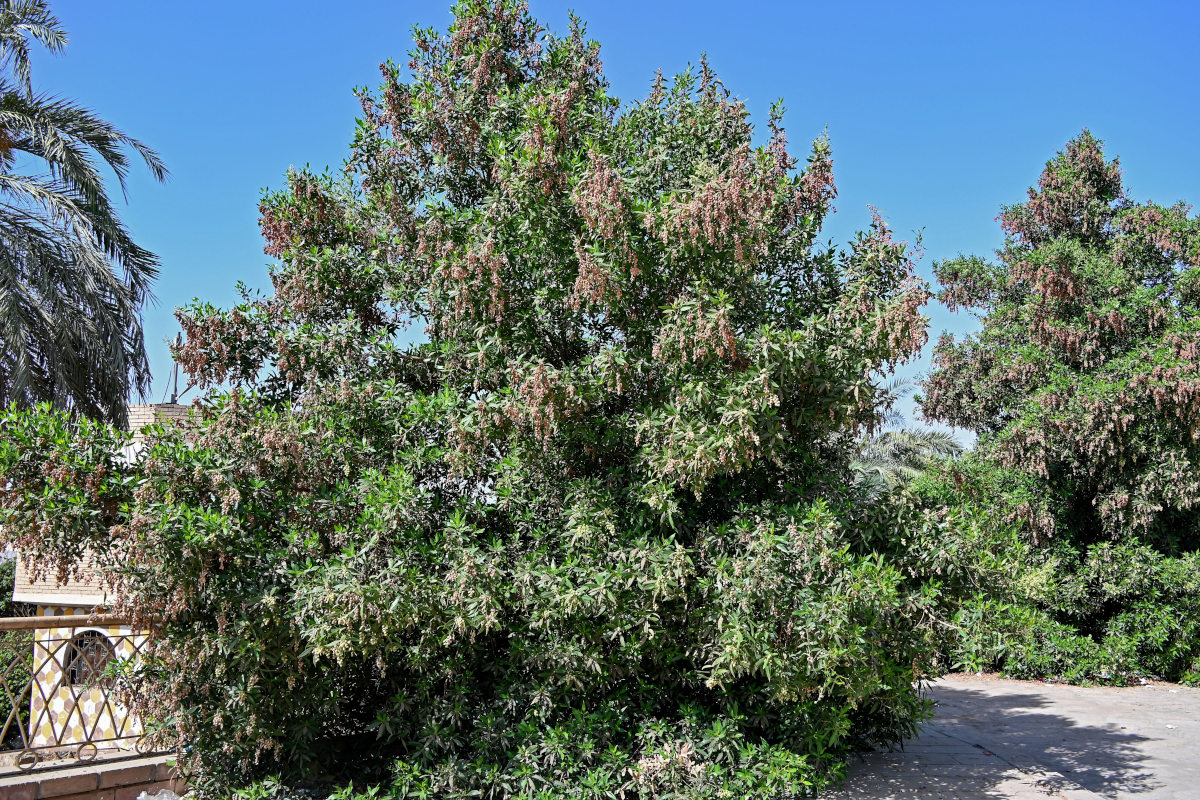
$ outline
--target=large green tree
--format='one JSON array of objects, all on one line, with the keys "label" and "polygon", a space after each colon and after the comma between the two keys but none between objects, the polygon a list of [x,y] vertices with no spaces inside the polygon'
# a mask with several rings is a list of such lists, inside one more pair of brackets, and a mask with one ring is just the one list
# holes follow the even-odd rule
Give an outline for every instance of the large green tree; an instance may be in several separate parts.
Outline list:
[{"label": "large green tree", "polygon": [[[1049,162],[1025,203],[1005,208],[1000,218],[1008,239],[994,261],[964,256],[935,265],[944,303],[975,311],[981,330],[963,337],[943,336],[934,353],[934,368],[924,386],[924,415],[977,433],[977,449],[957,481],[969,493],[980,489],[1039,545],[1050,584],[1038,589],[1037,605],[1097,642],[1139,631],[1158,639],[1135,646],[1146,652],[1127,663],[1157,664],[1155,671],[1179,676],[1196,656],[1194,619],[1200,606],[1200,567],[1193,553],[1200,549],[1200,223],[1187,206],[1135,202],[1126,195],[1117,161],[1106,159],[1099,141],[1085,130]],[[988,469],[1009,473],[985,476]]]},{"label": "large green tree", "polygon": [[217,787],[278,770],[290,777],[332,765],[389,765],[397,797],[775,797],[828,782],[850,746],[899,741],[923,714],[916,680],[929,669],[940,595],[928,576],[955,570],[944,535],[955,519],[867,500],[852,488],[855,441],[884,415],[882,374],[924,344],[926,288],[880,218],[843,250],[817,242],[835,193],[828,142],[817,139],[805,164],[791,156],[777,109],[759,146],[747,112],[706,66],[653,84],[648,99],[622,107],[609,93],[597,49],[576,22],[566,36],[547,35],[519,4],[459,3],[449,32],[419,30],[407,69],[385,63],[380,92],[362,95],[363,115],[343,179],[297,171],[260,207],[267,251],[279,259],[270,290],[226,311],[201,303],[179,313],[187,337],[177,357],[207,394],[186,431],[161,430],[136,466],[123,465],[118,431],[48,413],[13,415],[0,427],[7,530],[24,549],[67,564],[87,546],[114,585],[118,607],[155,627],[142,710],[186,746],[200,786]]},{"label": "large green tree", "polygon": [[12,403],[27,406],[44,401],[93,417],[122,423],[129,395],[147,390],[150,379],[140,316],[158,269],[158,258],[134,242],[107,193],[101,166],[107,166],[123,191],[130,166],[127,148],[141,157],[157,180],[166,179],[166,169],[155,152],[72,101],[34,92],[30,74],[30,43],[38,42],[52,52],[60,52],[68,40],[59,22],[42,0],[1,0],[0,5],[0,335],[0,406]]}]

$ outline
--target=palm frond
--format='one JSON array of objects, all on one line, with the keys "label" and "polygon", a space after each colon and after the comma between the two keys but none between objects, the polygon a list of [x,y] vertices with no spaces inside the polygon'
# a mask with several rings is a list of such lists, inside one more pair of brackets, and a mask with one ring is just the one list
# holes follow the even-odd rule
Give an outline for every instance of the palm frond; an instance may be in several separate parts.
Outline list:
[{"label": "palm frond", "polygon": [[71,101],[47,94],[26,97],[0,80],[0,128],[7,132],[11,147],[44,160],[54,175],[72,185],[91,202],[105,195],[102,179],[88,153],[93,151],[112,170],[124,194],[127,189],[127,179],[130,163],[123,148],[130,148],[139,154],[154,177],[162,182],[169,174],[159,154],[138,140],[98,117],[94,112]]},{"label": "palm frond", "polygon": [[148,364],[141,339],[140,308],[136,291],[115,276],[107,259],[86,239],[81,239],[68,229],[48,230],[45,219],[30,225],[0,224],[0,333],[7,344],[0,365],[0,401],[26,403],[48,400],[89,415],[116,421],[124,418],[124,400],[130,387],[144,394],[149,379]]},{"label": "palm frond", "polygon": [[849,464],[859,490],[869,496],[874,496],[907,484],[927,473],[942,459],[958,457],[964,449],[949,432],[925,428],[888,430],[866,438],[860,442],[858,454]]},{"label": "palm frond", "polygon": [[[168,176],[160,155],[81,105],[54,95],[33,93],[29,67],[29,44],[35,40],[56,53],[66,45],[66,34],[43,0],[0,0],[0,69],[11,74],[0,78],[0,333],[5,347],[0,355],[0,404],[50,402],[86,415],[121,423],[130,391],[144,396],[150,380],[140,315],[158,271],[158,258],[135,243],[105,191],[106,167],[124,194],[131,165],[129,150],[137,154],[158,181]],[[24,153],[45,166],[45,174],[14,175],[15,153]]]},{"label": "palm frond", "polygon": [[44,0],[0,0],[0,67],[11,69],[27,95],[32,95],[32,86],[29,41],[30,37],[55,55],[65,49],[68,39],[65,31]]}]

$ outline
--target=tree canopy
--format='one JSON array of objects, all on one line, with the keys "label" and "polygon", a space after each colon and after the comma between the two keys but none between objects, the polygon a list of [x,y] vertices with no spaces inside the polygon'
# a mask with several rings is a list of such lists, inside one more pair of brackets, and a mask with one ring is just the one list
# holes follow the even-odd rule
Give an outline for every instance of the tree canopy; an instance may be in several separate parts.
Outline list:
[{"label": "tree canopy", "polygon": [[1005,556],[1019,575],[1009,596],[998,590],[975,608],[977,632],[1000,629],[990,658],[979,634],[967,634],[974,667],[999,667],[1020,677],[1062,676],[1075,680],[1123,681],[1145,676],[1200,681],[1200,345],[1200,222],[1183,203],[1168,206],[1133,201],[1125,192],[1118,161],[1106,159],[1099,141],[1085,130],[1049,162],[1025,203],[1005,208],[1000,218],[1008,237],[995,262],[964,256],[935,265],[945,303],[976,310],[980,332],[958,339],[944,335],[934,350],[934,369],[924,386],[924,415],[978,434],[976,450],[950,470],[932,496],[932,505],[986,505],[1003,521],[1019,525],[1031,547],[1018,547]]},{"label": "tree canopy", "polygon": [[1182,202],[1171,206],[1134,202],[1125,194],[1118,161],[1105,159],[1100,142],[1086,130],[1048,163],[1026,203],[1005,208],[1000,218],[1008,237],[995,263],[976,257],[961,257],[935,265],[946,304],[977,309],[982,330],[960,339],[943,335],[934,352],[934,368],[924,387],[923,410],[929,417],[979,434],[979,451],[1003,466],[1034,476],[1045,490],[1043,499],[1021,504],[1020,514],[1034,531],[1090,541],[1136,536],[1169,550],[1195,549],[1200,541],[1194,508],[1200,500],[1200,222]]},{"label": "tree canopy", "polygon": [[575,20],[567,35],[547,34],[520,4],[463,0],[447,33],[419,29],[407,67],[384,63],[379,92],[361,92],[363,115],[342,177],[296,171],[260,207],[267,252],[278,259],[270,290],[225,311],[200,302],[179,314],[187,337],[176,356],[206,394],[187,430],[159,429],[139,464],[121,465],[122,433],[44,413],[9,416],[2,429],[0,461],[18,489],[5,496],[6,523],[26,552],[69,559],[91,547],[125,611],[154,623],[157,645],[142,670],[157,685],[143,711],[185,742],[202,786],[224,785],[278,771],[288,776],[390,754],[396,796],[487,796],[766,797],[825,784],[852,745],[899,741],[924,713],[915,679],[932,667],[930,639],[941,601],[932,575],[956,571],[943,534],[957,520],[853,492],[853,446],[886,412],[882,373],[924,345],[926,286],[915,276],[909,250],[878,217],[844,249],[817,241],[835,195],[829,142],[818,137],[805,161],[791,155],[778,106],[759,146],[747,111],[704,62],[670,81],[657,77],[646,100],[623,106],[608,92],[598,49]]}]

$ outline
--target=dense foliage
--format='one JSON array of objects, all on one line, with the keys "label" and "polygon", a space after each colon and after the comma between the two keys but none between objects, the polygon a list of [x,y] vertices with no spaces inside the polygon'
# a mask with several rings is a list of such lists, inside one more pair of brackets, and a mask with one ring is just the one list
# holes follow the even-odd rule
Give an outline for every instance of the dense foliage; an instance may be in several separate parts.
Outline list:
[{"label": "dense foliage", "polygon": [[[29,697],[20,697],[20,688],[28,683],[32,676],[33,645],[31,632],[27,630],[0,631],[0,683],[16,690],[19,699],[10,705],[7,695],[0,705],[5,707],[3,713],[7,721],[12,716],[13,724],[5,731],[0,729],[0,749],[22,749],[22,727],[28,731]],[[12,600],[15,587],[16,559],[0,557],[0,617],[12,617],[32,615],[36,609]]]},{"label": "dense foliage", "polygon": [[9,617],[31,615],[36,609],[25,603],[14,601],[13,596],[15,590],[17,561],[16,553],[0,555],[0,617]]},{"label": "dense foliage", "polygon": [[934,265],[946,304],[977,310],[981,331],[958,340],[944,335],[934,352],[934,369],[924,387],[923,410],[927,417],[974,431],[979,437],[974,454],[932,491],[936,503],[980,502],[1002,509],[999,521],[1021,525],[1033,547],[1021,557],[1029,569],[1010,599],[979,613],[1004,632],[989,658],[1017,674],[1062,674],[1081,679],[1119,679],[1141,674],[1183,678],[1200,670],[1200,357],[1200,222],[1186,206],[1137,203],[1126,197],[1118,162],[1105,159],[1100,142],[1085,131],[1048,163],[1026,203],[1005,208],[1001,220],[1008,237],[995,262],[968,256]]},{"label": "dense foliage", "polygon": [[925,340],[925,286],[914,276],[908,252],[878,218],[844,250],[816,241],[834,195],[829,144],[819,138],[802,166],[789,154],[778,110],[765,144],[755,147],[747,112],[704,64],[670,82],[657,78],[646,101],[622,107],[609,95],[598,53],[576,22],[567,36],[548,35],[515,3],[460,2],[449,32],[419,31],[407,71],[386,63],[380,92],[362,95],[363,115],[343,179],[297,171],[261,207],[267,251],[278,259],[272,290],[225,311],[200,303],[180,314],[187,336],[177,358],[207,394],[187,429],[160,429],[135,465],[122,461],[125,434],[57,413],[9,414],[0,428],[0,464],[13,487],[4,494],[5,529],[27,553],[56,557],[65,568],[90,547],[127,612],[155,625],[157,649],[144,667],[156,683],[143,710],[184,743],[202,786],[212,790],[277,772],[289,780],[338,766],[380,779],[398,797],[775,797],[828,782],[851,746],[897,742],[925,712],[914,680],[928,670],[943,581],[966,581],[945,532],[972,522],[854,490],[853,446],[886,411],[881,372],[918,352]]},{"label": "dense foliage", "polygon": [[68,43],[66,33],[43,0],[0,0],[0,343],[0,405],[48,402],[100,419],[123,423],[128,396],[146,390],[150,379],[139,314],[158,271],[158,259],[132,240],[107,192],[100,167],[108,167],[123,191],[131,162],[126,147],[143,160],[156,179],[164,180],[167,173],[157,153],[71,100],[34,92],[30,72],[30,45],[34,41],[57,53]]}]

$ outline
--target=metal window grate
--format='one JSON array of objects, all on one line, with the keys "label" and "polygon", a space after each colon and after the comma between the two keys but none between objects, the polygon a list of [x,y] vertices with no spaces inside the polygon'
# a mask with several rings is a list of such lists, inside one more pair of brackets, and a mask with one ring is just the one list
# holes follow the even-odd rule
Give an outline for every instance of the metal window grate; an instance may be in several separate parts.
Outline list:
[{"label": "metal window grate", "polygon": [[0,774],[65,766],[101,758],[137,757],[151,751],[141,723],[120,700],[136,691],[127,670],[145,648],[147,635],[132,631],[124,620],[104,615],[11,618],[0,619]]}]

